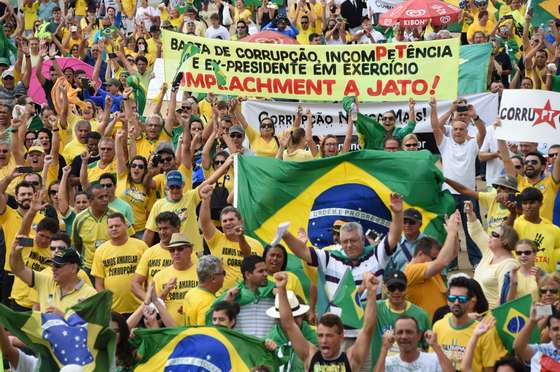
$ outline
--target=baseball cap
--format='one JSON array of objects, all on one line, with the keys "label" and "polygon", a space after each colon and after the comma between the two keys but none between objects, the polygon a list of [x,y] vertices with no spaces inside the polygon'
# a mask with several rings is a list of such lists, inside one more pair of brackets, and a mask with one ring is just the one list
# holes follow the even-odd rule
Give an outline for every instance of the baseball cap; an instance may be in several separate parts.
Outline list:
[{"label": "baseball cap", "polygon": [[346,223],[345,221],[341,220],[335,220],[332,227],[332,231],[337,232],[339,232],[342,225]]},{"label": "baseball cap", "polygon": [[184,182],[182,174],[177,170],[173,170],[168,172],[166,178],[168,188],[169,187],[173,186],[177,186],[182,187],[184,184]]},{"label": "baseball cap", "polygon": [[26,153],[28,154],[32,152],[39,152],[44,154],[45,152],[43,148],[44,147],[38,146],[31,146],[27,151]]},{"label": "baseball cap", "polygon": [[507,188],[516,192],[518,192],[518,184],[517,179],[511,176],[507,175],[503,176],[501,176],[495,179],[492,183],[492,187],[501,186]]},{"label": "baseball cap", "polygon": [[406,286],[407,284],[407,279],[405,274],[401,271],[391,271],[393,272],[386,273],[384,276],[384,282],[386,286],[389,286],[393,284],[400,284]]},{"label": "baseball cap", "polygon": [[193,246],[193,244],[188,238],[185,234],[179,233],[173,233],[170,241],[169,244],[167,244],[166,248],[173,248],[183,246]]},{"label": "baseball cap", "polygon": [[244,135],[245,133],[245,131],[241,125],[233,125],[233,126],[229,128],[229,133],[238,133]]},{"label": "baseball cap", "polygon": [[422,216],[420,212],[417,209],[413,208],[409,208],[405,210],[403,214],[403,219],[407,219],[412,220],[416,222],[422,222]]},{"label": "baseball cap", "polygon": [[7,69],[2,72],[2,79],[4,79],[8,77],[14,78],[15,77],[13,69]]},{"label": "baseball cap", "polygon": [[82,262],[81,257],[78,252],[74,249],[73,248],[69,248],[69,249],[62,251],[58,251],[51,260],[51,262],[55,265],[63,265],[67,263],[74,263],[80,265],[81,265]]}]

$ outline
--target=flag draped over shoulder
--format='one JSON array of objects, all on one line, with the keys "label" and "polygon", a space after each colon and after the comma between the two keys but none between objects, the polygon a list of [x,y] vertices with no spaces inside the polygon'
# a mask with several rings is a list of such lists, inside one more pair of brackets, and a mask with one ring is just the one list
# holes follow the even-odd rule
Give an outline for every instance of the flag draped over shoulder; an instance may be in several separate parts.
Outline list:
[{"label": "flag draped over shoulder", "polygon": [[[423,216],[422,232],[442,241],[445,237],[444,216],[454,211],[454,200],[448,192],[442,192],[443,174],[434,164],[434,159],[428,151],[390,153],[382,151],[366,150],[323,159],[304,162],[291,162],[262,157],[236,156],[236,180],[235,195],[236,205],[244,218],[245,228],[256,238],[268,243],[273,240],[278,224],[290,221],[289,231],[295,235],[300,227],[306,229],[311,245],[321,248],[332,244],[332,225],[337,220],[360,222],[366,232],[369,228],[379,234],[386,234],[391,223],[390,192],[396,192],[404,196],[404,208],[416,207]],[[288,259],[288,269],[299,277],[306,290],[306,276],[299,259]]]},{"label": "flag draped over shoulder", "polygon": [[487,76],[488,66],[490,59],[490,55],[492,51],[492,46],[489,42],[485,44],[474,44],[461,46],[460,51],[459,70],[458,95],[465,95],[483,92],[487,90]]},{"label": "flag draped over shoulder", "polygon": [[135,368],[135,372],[150,371],[169,371],[202,370],[226,372],[234,371],[239,372],[247,371],[255,366],[263,364],[268,366],[274,371],[278,370],[280,363],[279,359],[271,352],[266,349],[262,340],[222,327],[181,327],[177,328],[141,329],[135,330],[135,336],[132,340],[142,358]]},{"label": "flag draped over shoulder", "polygon": [[546,27],[549,20],[553,20],[560,19],[560,8],[558,4],[558,0],[531,0],[530,6],[533,11],[532,16],[532,20],[531,22],[533,26],[538,27],[542,24]]},{"label": "flag draped over shoulder", "polygon": [[84,371],[107,372],[113,364],[116,347],[116,335],[110,326],[111,318],[111,306],[112,296],[111,292],[106,290],[95,295],[70,308],[63,317],[53,313],[41,313],[37,311],[27,312],[16,312],[0,304],[0,324],[19,339],[40,357],[38,372],[58,371],[62,366],[70,364],[82,365]]},{"label": "flag draped over shoulder", "polygon": [[360,295],[354,281],[351,270],[347,269],[337,288],[332,301],[332,304],[341,308],[341,320],[344,325],[357,329],[362,328],[364,311],[360,301]]},{"label": "flag draped over shoulder", "polygon": [[[529,319],[531,308],[532,298],[530,294],[527,295],[506,303],[492,310],[492,313],[496,320],[496,329],[498,334],[504,345],[510,352],[513,351],[513,342]],[[529,343],[539,343],[539,335],[538,330],[536,327],[530,337]]]}]

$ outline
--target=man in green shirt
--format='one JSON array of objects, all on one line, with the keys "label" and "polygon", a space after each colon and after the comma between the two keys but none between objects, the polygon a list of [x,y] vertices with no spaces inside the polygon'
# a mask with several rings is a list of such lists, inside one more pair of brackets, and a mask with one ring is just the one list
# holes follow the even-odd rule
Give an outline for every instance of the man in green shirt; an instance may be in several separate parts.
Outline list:
[{"label": "man in green shirt", "polygon": [[415,101],[410,97],[408,107],[409,105],[408,121],[406,126],[399,128],[395,128],[396,118],[396,113],[392,109],[382,114],[381,123],[376,120],[366,115],[358,114],[358,120],[355,121],[355,125],[359,136],[360,144],[363,149],[378,150],[382,150],[384,138],[388,136],[396,138],[400,141],[408,134],[413,132],[416,126],[415,113]]}]

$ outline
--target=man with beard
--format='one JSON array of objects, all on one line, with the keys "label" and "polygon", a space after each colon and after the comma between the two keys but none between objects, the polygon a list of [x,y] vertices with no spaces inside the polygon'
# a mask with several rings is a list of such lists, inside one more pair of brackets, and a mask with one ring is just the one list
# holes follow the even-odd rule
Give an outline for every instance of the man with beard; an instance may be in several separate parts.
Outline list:
[{"label": "man with beard", "polygon": [[[461,365],[462,360],[465,356],[465,350],[474,331],[478,326],[479,322],[470,318],[469,313],[473,311],[476,300],[475,293],[471,279],[461,276],[452,279],[449,284],[448,297],[448,302],[451,312],[447,314],[433,325],[433,330],[438,336],[438,341],[455,370],[459,370]],[[501,342],[494,326],[479,339],[475,349],[472,366],[472,371],[481,371],[486,368],[493,368],[496,361],[506,354],[506,350]]]}]

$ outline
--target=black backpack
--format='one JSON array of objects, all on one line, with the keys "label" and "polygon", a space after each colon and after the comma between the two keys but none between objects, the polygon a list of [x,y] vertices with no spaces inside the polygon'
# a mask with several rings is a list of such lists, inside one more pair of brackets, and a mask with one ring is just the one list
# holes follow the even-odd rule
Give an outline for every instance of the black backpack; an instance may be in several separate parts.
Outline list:
[{"label": "black backpack", "polygon": [[223,177],[221,183],[217,181],[211,196],[210,206],[211,216],[212,220],[219,220],[221,211],[228,205],[227,198],[228,200],[229,192],[225,186],[225,182],[227,175],[227,170],[226,173]]}]

